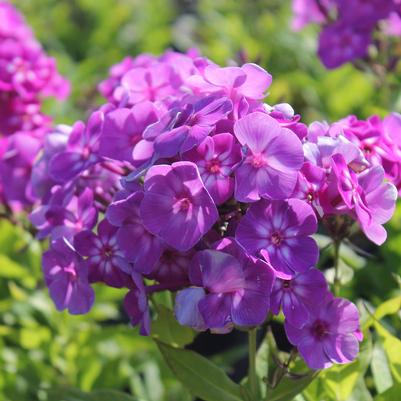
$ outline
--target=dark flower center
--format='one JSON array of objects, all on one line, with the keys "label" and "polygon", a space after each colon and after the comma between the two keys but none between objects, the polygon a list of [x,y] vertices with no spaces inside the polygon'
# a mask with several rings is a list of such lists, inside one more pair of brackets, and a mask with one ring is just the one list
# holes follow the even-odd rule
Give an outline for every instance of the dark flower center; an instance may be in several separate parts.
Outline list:
[{"label": "dark flower center", "polygon": [[177,256],[177,254],[173,251],[169,250],[165,250],[160,259],[161,263],[164,264],[169,264],[174,262]]},{"label": "dark flower center", "polygon": [[282,286],[285,290],[286,289],[290,288],[291,284],[291,280],[283,280]]},{"label": "dark flower center", "polygon": [[191,204],[191,201],[187,198],[183,198],[182,200],[181,198],[180,205],[180,210],[182,211],[186,211],[190,208]]},{"label": "dark flower center", "polygon": [[213,159],[209,161],[207,165],[207,169],[210,173],[214,174],[218,174],[220,171],[220,161],[217,159]]},{"label": "dark flower center", "polygon": [[322,339],[328,335],[329,331],[328,323],[322,320],[319,319],[315,321],[311,328],[312,334],[316,339]]},{"label": "dark flower center", "polygon": [[283,239],[281,234],[277,232],[274,232],[271,236],[271,240],[273,244],[273,245],[277,246],[281,245]]},{"label": "dark flower center", "polygon": [[372,150],[371,146],[365,144],[363,148],[363,152],[367,155],[370,155],[372,152]]},{"label": "dark flower center", "polygon": [[112,247],[108,245],[105,245],[102,250],[102,256],[107,259],[108,259],[112,257],[114,252]]},{"label": "dark flower center", "polygon": [[266,162],[263,156],[264,155],[253,155],[251,159],[251,165],[255,168],[260,168],[266,165]]},{"label": "dark flower center", "polygon": [[190,126],[194,126],[199,123],[200,117],[198,114],[194,113],[188,119],[186,123],[186,125]]}]

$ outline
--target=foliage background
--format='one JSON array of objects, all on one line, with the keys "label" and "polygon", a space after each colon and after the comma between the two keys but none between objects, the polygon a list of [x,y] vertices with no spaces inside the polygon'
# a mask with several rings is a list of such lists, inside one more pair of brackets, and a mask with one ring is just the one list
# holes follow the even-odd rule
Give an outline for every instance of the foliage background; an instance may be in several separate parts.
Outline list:
[{"label": "foliage background", "polygon": [[[273,74],[274,80],[268,100],[271,104],[284,101],[291,103],[307,124],[317,118],[333,121],[353,112],[362,118],[374,113],[384,115],[390,110],[401,111],[401,74],[396,73],[380,82],[372,75],[358,71],[349,65],[334,71],[325,71],[316,56],[316,27],[310,27],[300,33],[290,31],[290,0],[15,0],[14,4],[21,9],[47,51],[56,57],[60,71],[72,81],[73,94],[65,104],[47,101],[45,111],[55,116],[56,123],[69,123],[85,118],[90,108],[102,101],[96,91],[96,84],[107,76],[107,69],[128,54],[135,55],[141,52],[160,53],[170,46],[180,51],[196,45],[208,57],[222,64],[235,60],[256,61]],[[51,394],[48,389],[66,386],[88,391],[103,389],[121,390],[132,394],[140,401],[189,401],[194,399],[171,374],[152,341],[137,335],[136,330],[129,327],[120,306],[123,293],[109,288],[97,287],[97,302],[91,313],[83,317],[73,317],[55,310],[42,281],[40,266],[41,246],[20,228],[3,221],[0,229],[0,401],[68,401],[66,393]],[[343,294],[358,303],[365,316],[366,328],[363,358],[350,366],[330,370],[312,384],[298,399],[306,401],[349,400],[399,400],[401,381],[401,329],[399,307],[401,264],[401,207],[389,226],[389,240],[380,250],[361,244],[370,255],[363,258],[348,246],[342,249],[342,278],[345,284]],[[237,346],[221,355],[212,356],[219,364],[228,368],[245,355],[246,347]],[[383,317],[380,324],[370,318],[365,306],[372,312],[390,298],[394,300],[382,306],[376,318]]]}]

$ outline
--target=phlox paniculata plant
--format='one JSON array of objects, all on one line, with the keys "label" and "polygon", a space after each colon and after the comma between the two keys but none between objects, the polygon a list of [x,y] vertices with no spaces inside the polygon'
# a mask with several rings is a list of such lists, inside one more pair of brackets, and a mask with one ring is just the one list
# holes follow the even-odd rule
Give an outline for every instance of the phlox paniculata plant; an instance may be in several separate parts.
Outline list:
[{"label": "phlox paniculata plant", "polygon": [[[294,16],[292,25],[294,30],[300,30],[306,25],[313,23],[320,25],[322,29],[320,33],[318,53],[323,64],[328,68],[336,68],[347,62],[356,62],[360,60],[369,60],[372,53],[377,53],[386,41],[397,41],[401,33],[401,1],[395,0],[293,0],[292,5]],[[388,59],[384,61],[389,69],[394,68],[399,58],[393,53]]]},{"label": "phlox paniculata plant", "polygon": [[338,281],[331,292],[322,270],[317,269],[319,249],[313,234],[324,229],[331,237],[336,251],[356,226],[375,244],[380,245],[387,239],[383,225],[391,218],[400,187],[401,147],[401,116],[394,113],[383,119],[374,116],[363,122],[352,116],[335,123],[316,122],[307,127],[289,104],[268,105],[263,102],[273,77],[260,66],[250,63],[239,66],[221,67],[192,50],[185,54],[169,51],[158,57],[146,54],[126,59],[111,69],[110,77],[98,86],[108,102],[92,113],[86,123],[80,122],[47,135],[43,152],[34,169],[32,183],[34,190],[42,196],[41,205],[30,215],[39,237],[49,239],[49,250],[43,255],[43,270],[50,294],[57,308],[75,314],[88,313],[94,302],[93,284],[98,283],[121,289],[125,310],[133,325],[139,325],[141,334],[151,335],[152,295],[162,291],[175,293],[175,317],[180,324],[196,330],[224,334],[236,328],[252,330],[282,312],[286,335],[310,368],[321,369],[353,361],[357,356],[362,335],[357,307],[349,300],[336,297]]},{"label": "phlox paniculata plant", "polygon": [[0,203],[6,211],[12,210],[17,211],[31,206],[37,198],[30,184],[30,177],[33,163],[42,146],[45,135],[52,129],[51,118],[41,111],[42,102],[45,97],[53,96],[61,100],[69,94],[69,83],[58,73],[55,60],[47,55],[20,13],[7,1],[0,1]]}]

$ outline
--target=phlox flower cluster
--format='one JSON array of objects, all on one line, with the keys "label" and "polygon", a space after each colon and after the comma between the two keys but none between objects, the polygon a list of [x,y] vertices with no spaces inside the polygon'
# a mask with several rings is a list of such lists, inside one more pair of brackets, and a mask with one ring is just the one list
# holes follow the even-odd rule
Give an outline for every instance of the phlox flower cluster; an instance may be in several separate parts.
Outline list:
[{"label": "phlox flower cluster", "polygon": [[35,196],[32,192],[29,183],[32,165],[41,146],[45,132],[51,128],[51,119],[40,111],[43,97],[52,96],[62,99],[66,97],[69,91],[68,82],[57,72],[55,60],[46,54],[21,15],[9,2],[0,0],[0,197],[2,202],[13,208],[17,208],[31,204]]},{"label": "phlox flower cluster", "polygon": [[[271,75],[256,64],[222,67],[192,51],[185,54],[168,51],[158,57],[143,55],[127,59],[111,69],[111,76],[99,86],[109,102],[92,114],[86,124],[78,122],[72,127],[48,135],[42,155],[33,174],[33,186],[42,197],[42,205],[30,215],[42,238],[50,238],[50,247],[43,257],[43,268],[50,294],[59,310],[68,309],[72,314],[87,313],[94,301],[93,283],[100,283],[120,289],[125,293],[124,307],[133,325],[139,325],[141,334],[149,334],[151,317],[150,295],[159,291],[176,291],[175,314],[178,321],[195,329],[225,334],[234,328],[263,325],[270,314],[284,313],[287,335],[310,367],[318,369],[353,360],[357,356],[360,338],[358,309],[347,300],[334,297],[330,292],[323,273],[316,268],[320,252],[313,236],[323,221],[339,239],[346,230],[333,230],[333,221],[339,218],[347,227],[355,221],[373,242],[382,243],[385,237],[384,223],[391,217],[397,195],[396,187],[385,179],[397,175],[390,166],[394,154],[399,161],[399,148],[389,151],[389,158],[376,148],[369,154],[365,145],[370,142],[361,122],[352,117],[331,126],[323,122],[305,126],[288,104],[268,105],[263,102],[272,81]],[[394,134],[385,126],[398,123],[398,116],[394,115],[380,123],[379,142]]]},{"label": "phlox flower cluster", "polygon": [[293,0],[293,29],[298,30],[311,23],[316,23],[322,26],[320,34],[318,54],[326,68],[336,68],[347,62],[351,62],[366,57],[368,53],[369,46],[373,44],[377,34],[388,36],[401,36],[401,2],[396,0]]}]

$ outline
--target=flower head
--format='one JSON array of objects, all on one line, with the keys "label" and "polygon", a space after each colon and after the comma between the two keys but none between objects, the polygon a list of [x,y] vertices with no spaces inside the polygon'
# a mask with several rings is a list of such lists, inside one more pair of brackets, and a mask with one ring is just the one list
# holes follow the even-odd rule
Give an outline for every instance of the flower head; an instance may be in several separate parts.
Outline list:
[{"label": "flower head", "polygon": [[246,214],[240,222],[236,232],[236,239],[250,254],[262,257],[269,261],[279,276],[285,279],[292,278],[296,272],[304,272],[316,264],[319,254],[317,244],[310,236],[317,231],[317,221],[314,211],[307,203],[297,199],[291,199],[286,201],[271,201],[263,200],[251,205]]},{"label": "flower head", "polygon": [[90,282],[103,282],[112,287],[120,288],[126,286],[129,280],[129,276],[125,272],[130,271],[131,269],[121,250],[119,249],[116,236],[117,228],[111,225],[106,219],[99,223],[97,231],[97,235],[89,230],[78,233],[74,238],[74,244],[76,249],[81,256],[86,257],[89,273],[88,275]]},{"label": "flower head", "polygon": [[271,297],[271,309],[274,314],[278,314],[281,307],[287,321],[292,325],[296,327],[301,327],[307,323],[311,314],[316,307],[320,304],[320,301],[326,297],[328,292],[328,287],[323,274],[314,267],[303,273],[296,274],[292,279],[277,279],[274,284]]},{"label": "flower head", "polygon": [[152,233],[162,239],[170,246],[180,251],[186,251],[195,245],[217,220],[218,214],[215,204],[203,184],[196,165],[190,162],[177,162],[170,165],[163,165],[153,166],[148,172],[145,178],[144,189],[144,197],[140,207],[140,212],[145,228]]},{"label": "flower head", "polygon": [[68,309],[71,314],[86,314],[90,309],[94,301],[94,291],[90,286],[88,280],[88,268],[85,262],[68,242],[62,239],[60,239],[52,243],[51,247],[43,256],[43,266],[44,276],[51,296],[58,310]]},{"label": "flower head", "polygon": [[235,173],[236,179],[235,198],[242,202],[258,201],[261,197],[273,199],[283,199],[289,197],[294,189],[297,179],[297,173],[301,167],[304,159],[301,142],[293,132],[280,126],[276,120],[263,113],[255,112],[239,120],[234,127],[234,131],[237,138],[246,151],[243,163],[237,168]]},{"label": "flower head", "polygon": [[216,204],[217,205],[224,203],[233,195],[235,182],[232,173],[235,166],[242,160],[241,150],[239,144],[235,142],[235,137],[228,133],[221,133],[207,138],[195,149],[185,154],[184,157],[197,165],[200,174],[206,188]]},{"label": "flower head", "polygon": [[350,302],[344,299],[328,296],[325,300],[321,300],[319,307],[306,324],[301,329],[294,326],[286,320],[285,325],[286,334],[291,343],[298,348],[298,350],[309,367],[313,369],[321,369],[330,367],[334,363],[340,364],[352,362],[357,356],[359,349],[359,341],[361,341],[361,335],[359,327],[359,315],[356,306]]},{"label": "flower head", "polygon": [[231,330],[233,324],[241,326],[251,326],[261,324],[266,317],[269,306],[269,299],[266,295],[270,293],[273,283],[274,275],[269,265],[261,261],[244,255],[240,260],[233,256],[228,252],[224,252],[224,246],[222,251],[208,250],[198,252],[193,259],[190,271],[190,278],[193,285],[203,289],[203,291],[190,288],[182,291],[180,300],[186,299],[188,306],[179,306],[176,312],[179,321],[188,322],[186,315],[189,308],[198,308],[199,314],[193,322],[195,328],[203,327],[222,332]]}]

